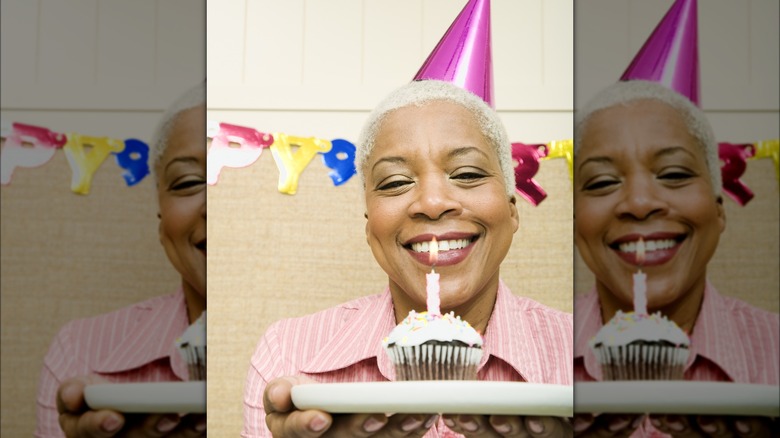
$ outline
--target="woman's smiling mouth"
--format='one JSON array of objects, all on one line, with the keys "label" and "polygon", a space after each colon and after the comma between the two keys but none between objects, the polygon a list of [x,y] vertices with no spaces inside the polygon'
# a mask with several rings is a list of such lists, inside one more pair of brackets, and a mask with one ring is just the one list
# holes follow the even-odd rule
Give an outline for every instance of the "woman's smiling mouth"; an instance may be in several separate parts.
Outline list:
[{"label": "woman's smiling mouth", "polygon": [[[631,265],[640,266],[652,266],[666,263],[674,257],[683,241],[689,236],[685,234],[661,233],[655,233],[646,236],[633,234],[619,238],[609,244],[609,247],[617,253],[619,257]],[[640,260],[638,248],[640,239],[644,240],[644,250],[645,248],[644,260]]]},{"label": "woman's smiling mouth", "polygon": [[[467,247],[472,241],[472,239],[455,239],[449,240],[437,241],[439,251],[445,251],[461,249]],[[415,252],[421,253],[428,253],[432,242],[426,241],[424,242],[418,242],[410,244],[410,249]]]},{"label": "woman's smiling mouth", "polygon": [[419,262],[425,265],[431,266],[429,254],[431,243],[435,236],[438,246],[438,259],[435,266],[445,266],[455,264],[461,262],[469,253],[480,236],[460,233],[449,233],[444,235],[438,236],[429,235],[419,236],[409,240],[403,247]]}]

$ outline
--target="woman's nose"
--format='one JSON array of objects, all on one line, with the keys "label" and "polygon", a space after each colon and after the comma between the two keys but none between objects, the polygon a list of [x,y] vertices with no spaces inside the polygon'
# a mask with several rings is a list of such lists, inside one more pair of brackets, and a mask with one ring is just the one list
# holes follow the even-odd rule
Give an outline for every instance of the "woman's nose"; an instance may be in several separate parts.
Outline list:
[{"label": "woman's nose", "polygon": [[433,220],[436,220],[445,215],[460,212],[462,207],[459,201],[455,198],[454,187],[448,182],[448,178],[445,176],[425,177],[418,179],[415,189],[416,192],[414,200],[410,206],[409,212],[412,217],[422,217]]},{"label": "woman's nose", "polygon": [[621,199],[616,208],[616,214],[620,217],[628,218],[636,220],[644,220],[667,211],[668,205],[661,193],[661,188],[654,183],[653,178],[633,178],[625,181]]}]

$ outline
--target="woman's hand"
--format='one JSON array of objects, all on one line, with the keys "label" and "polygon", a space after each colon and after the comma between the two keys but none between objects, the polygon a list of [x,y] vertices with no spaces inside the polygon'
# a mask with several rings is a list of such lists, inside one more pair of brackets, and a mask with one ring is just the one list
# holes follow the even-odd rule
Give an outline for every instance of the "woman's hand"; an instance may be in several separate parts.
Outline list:
[{"label": "woman's hand", "polygon": [[177,414],[140,414],[124,415],[118,412],[110,410],[91,410],[86,404],[84,397],[84,389],[86,385],[94,383],[101,383],[105,381],[97,376],[87,376],[67,380],[60,385],[57,395],[57,403],[59,415],[59,424],[68,438],[88,437],[92,438],[117,437],[195,437],[206,436],[206,415],[188,415],[182,418]]},{"label": "woman's hand", "polygon": [[630,436],[640,425],[645,415],[631,414],[575,414],[573,422],[574,435],[578,437],[612,437],[617,438]]},{"label": "woman's hand", "polygon": [[281,377],[270,382],[263,393],[267,424],[274,437],[288,438],[321,437],[422,437],[437,419],[437,415],[405,414],[396,414],[389,417],[383,414],[345,414],[333,415],[317,410],[297,410],[292,402],[291,390],[294,385],[317,382],[304,377]]},{"label": "woman's hand", "polygon": [[753,438],[778,436],[780,425],[777,418],[738,416],[716,416],[650,415],[650,422],[656,429],[676,437],[728,437]]},{"label": "woman's hand", "polygon": [[564,437],[572,435],[572,427],[567,419],[557,417],[509,416],[455,415],[443,415],[445,425],[455,432],[460,433],[469,438],[498,437]]}]

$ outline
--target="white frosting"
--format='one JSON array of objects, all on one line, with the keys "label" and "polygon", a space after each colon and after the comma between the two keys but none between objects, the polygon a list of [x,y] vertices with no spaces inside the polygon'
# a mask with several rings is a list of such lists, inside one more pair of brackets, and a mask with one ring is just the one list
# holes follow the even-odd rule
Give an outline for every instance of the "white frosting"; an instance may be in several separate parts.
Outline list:
[{"label": "white frosting", "polygon": [[453,312],[443,315],[433,315],[426,312],[418,313],[412,310],[407,317],[391,331],[388,337],[383,340],[383,345],[386,349],[389,345],[410,346],[420,345],[429,341],[436,341],[447,342],[458,341],[472,347],[481,347],[483,343],[482,337],[469,323],[455,316]]},{"label": "white frosting", "polygon": [[672,321],[663,316],[658,312],[650,315],[631,312],[625,313],[618,311],[614,317],[605,325],[589,343],[592,348],[598,346],[622,346],[637,341],[657,342],[664,341],[679,347],[687,348],[690,342],[689,337]]}]

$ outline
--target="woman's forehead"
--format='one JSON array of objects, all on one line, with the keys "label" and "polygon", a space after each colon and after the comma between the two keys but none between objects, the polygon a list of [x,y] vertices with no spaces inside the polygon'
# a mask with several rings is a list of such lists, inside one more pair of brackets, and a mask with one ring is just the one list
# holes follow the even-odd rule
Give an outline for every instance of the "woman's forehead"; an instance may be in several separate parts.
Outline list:
[{"label": "woman's forehead", "polygon": [[603,152],[613,150],[617,153],[635,150],[639,146],[645,149],[665,148],[671,146],[678,146],[689,149],[691,153],[704,159],[704,152],[689,129],[684,116],[676,109],[660,101],[642,101],[624,105],[617,105],[598,111],[593,114],[582,132],[578,149],[578,156],[589,155],[595,151]]},{"label": "woman's forehead", "polygon": [[629,132],[633,132],[644,137],[648,140],[655,138],[672,136],[693,138],[688,128],[685,117],[682,113],[675,108],[663,102],[655,100],[643,100],[621,104],[617,104],[593,113],[584,127],[581,140],[583,144],[588,144],[593,137],[598,137],[602,141]]},{"label": "woman's forehead", "polygon": [[402,148],[411,144],[423,145],[428,143],[454,147],[465,146],[469,145],[487,149],[491,149],[485,136],[477,121],[471,112],[459,105],[446,103],[446,105],[431,104],[422,107],[412,106],[401,108],[386,117],[382,122],[377,132],[373,152]]}]

